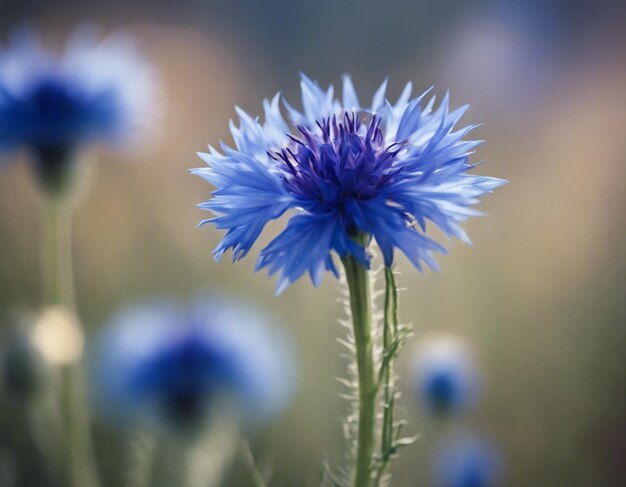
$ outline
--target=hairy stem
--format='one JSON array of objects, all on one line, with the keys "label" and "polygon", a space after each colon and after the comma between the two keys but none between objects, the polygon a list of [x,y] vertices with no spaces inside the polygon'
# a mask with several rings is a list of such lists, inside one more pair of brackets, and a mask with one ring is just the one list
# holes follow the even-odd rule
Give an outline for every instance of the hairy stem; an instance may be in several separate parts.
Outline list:
[{"label": "hairy stem", "polygon": [[[375,436],[377,383],[374,356],[374,342],[372,326],[371,297],[368,270],[352,257],[347,257],[343,260],[350,294],[350,304],[353,323],[356,351],[359,393],[358,439],[353,482],[353,487],[371,487],[371,472],[375,443]],[[361,235],[359,239],[361,244],[365,244],[365,237]]]}]

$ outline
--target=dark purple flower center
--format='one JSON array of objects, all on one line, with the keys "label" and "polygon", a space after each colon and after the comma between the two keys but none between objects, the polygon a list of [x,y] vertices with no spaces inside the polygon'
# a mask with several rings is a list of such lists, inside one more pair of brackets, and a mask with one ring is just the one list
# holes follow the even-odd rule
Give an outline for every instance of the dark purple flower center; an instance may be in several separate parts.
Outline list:
[{"label": "dark purple flower center", "polygon": [[79,114],[82,107],[81,102],[68,88],[64,82],[51,78],[46,78],[34,87],[29,100],[30,108],[34,112],[38,113],[40,117],[45,117],[62,120],[71,117],[75,117]]},{"label": "dark purple flower center", "polygon": [[435,411],[444,414],[450,412],[457,404],[460,399],[460,386],[454,376],[450,371],[441,370],[435,373],[428,379],[424,386],[426,395],[430,404]]},{"label": "dark purple flower center", "polygon": [[226,354],[192,332],[177,341],[173,341],[170,346],[150,360],[146,360],[138,370],[133,381],[134,392],[154,397],[162,409],[166,420],[176,428],[192,427],[202,421],[213,397],[228,385],[230,380],[235,380],[231,358]]},{"label": "dark purple flower center", "polygon": [[402,142],[385,146],[379,116],[373,115],[366,126],[362,125],[359,115],[353,112],[346,112],[339,120],[334,116],[316,123],[320,130],[313,131],[301,126],[297,127],[303,139],[289,135],[292,145],[269,155],[280,163],[286,185],[293,194],[334,209],[342,209],[347,199],[369,199],[377,195],[397,170],[392,163],[403,146]]},{"label": "dark purple flower center", "polygon": [[94,92],[87,90],[79,83],[53,75],[43,77],[18,96],[0,88],[0,138],[9,140],[16,144],[22,144],[38,150],[42,147],[47,150],[51,147],[55,150],[71,148],[94,139],[105,139],[115,135],[120,126],[122,113],[119,96],[113,87]]}]

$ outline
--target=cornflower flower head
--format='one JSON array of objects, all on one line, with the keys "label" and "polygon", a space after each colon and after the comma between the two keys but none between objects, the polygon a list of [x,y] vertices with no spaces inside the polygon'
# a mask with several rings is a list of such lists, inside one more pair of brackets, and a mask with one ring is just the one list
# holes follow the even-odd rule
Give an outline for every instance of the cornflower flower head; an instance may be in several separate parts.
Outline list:
[{"label": "cornflower flower head", "polygon": [[243,305],[213,296],[200,298],[189,304],[166,300],[150,300],[122,310],[113,317],[97,339],[90,369],[93,404],[104,417],[117,422],[122,421],[136,426],[183,433],[200,431],[216,417],[227,418],[247,428],[261,425],[281,412],[288,404],[294,392],[294,367],[289,340],[276,329],[268,326],[257,310],[245,309]]},{"label": "cornflower flower head", "polygon": [[32,153],[38,171],[50,177],[63,169],[77,152],[94,142],[127,143],[150,127],[158,113],[158,84],[155,70],[140,54],[132,38],[118,32],[100,40],[97,29],[84,26],[77,29],[69,38],[63,51],[57,54],[45,48],[33,31],[24,29],[17,31],[10,40],[8,47],[0,51],[0,149],[6,151],[22,147]]},{"label": "cornflower flower head", "polygon": [[495,487],[499,483],[503,469],[501,455],[497,448],[483,437],[468,433],[457,433],[444,439],[435,454],[432,471],[433,484],[437,487]]},{"label": "cornflower flower head", "polygon": [[323,90],[317,83],[302,74],[301,85],[303,110],[299,111],[284,101],[287,119],[280,110],[280,94],[263,102],[265,117],[263,123],[237,107],[239,126],[231,121],[230,127],[235,147],[221,143],[221,151],[209,146],[209,152],[198,154],[209,166],[191,171],[214,185],[213,198],[198,206],[216,215],[200,223],[211,223],[227,233],[214,251],[217,260],[230,249],[236,261],[247,254],[267,223],[292,210],[286,228],[260,252],[256,269],[267,268],[271,276],[278,272],[277,293],[308,271],[315,286],[320,284],[326,270],[338,275],[333,253],[342,258],[352,256],[368,268],[372,257],[366,247],[354,241],[357,235],[367,235],[367,242],[375,240],[388,267],[393,263],[395,249],[402,251],[419,270],[424,264],[437,269],[432,252],[446,253],[446,249],[426,235],[426,221],[432,222],[447,235],[469,243],[469,239],[458,223],[481,213],[471,208],[481,195],[503,184],[504,180],[467,173],[475,166],[467,160],[481,141],[464,139],[475,126],[454,128],[467,107],[449,111],[448,94],[437,108],[434,96],[425,102],[428,92],[411,99],[412,85],[408,83],[395,104],[386,99],[386,80],[377,90],[370,103],[361,103],[349,77],[343,77],[342,97],[335,97],[333,87]]},{"label": "cornflower flower head", "polygon": [[415,395],[419,402],[431,413],[444,416],[461,413],[475,404],[481,391],[482,386],[479,374],[474,359],[467,346],[463,341],[451,336],[440,336],[425,340],[414,356],[412,380]]}]

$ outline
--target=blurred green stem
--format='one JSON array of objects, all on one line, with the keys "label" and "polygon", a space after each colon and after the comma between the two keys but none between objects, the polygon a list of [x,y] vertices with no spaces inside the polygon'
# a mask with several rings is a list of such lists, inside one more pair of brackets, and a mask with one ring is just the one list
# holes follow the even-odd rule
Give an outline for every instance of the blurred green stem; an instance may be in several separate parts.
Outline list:
[{"label": "blurred green stem", "polygon": [[267,487],[267,484],[255,460],[249,444],[246,440],[241,440],[241,448],[244,459],[248,467],[250,473],[250,477],[254,487]]},{"label": "blurred green stem", "polygon": [[[172,487],[176,486],[187,487],[191,485],[188,468],[190,452],[193,448],[193,446],[183,441],[177,441],[165,440],[157,443],[154,460],[151,465],[151,470],[148,477],[149,481],[146,485],[152,487]],[[212,484],[207,481],[208,486]]]},{"label": "blurred green stem", "polygon": [[[80,358],[76,363],[64,365],[62,372],[62,406],[65,438],[64,459],[64,467],[70,487],[98,487],[93,453],[88,412],[86,408],[86,396]],[[46,236],[44,240],[44,295],[46,305],[60,305],[66,307],[70,313],[76,313],[75,306],[71,237],[72,204],[68,194],[47,194]]]},{"label": "blurred green stem", "polygon": [[44,241],[44,297],[46,305],[52,305],[56,304],[74,308],[73,270],[71,254],[71,206],[69,201],[59,195],[49,195],[47,199],[47,212],[45,220],[46,228],[46,237]]},{"label": "blurred green stem", "polygon": [[[356,350],[359,393],[358,439],[353,487],[369,487],[371,483],[371,472],[375,441],[376,402],[377,388],[374,355],[374,340],[372,334],[372,322],[371,297],[368,270],[353,257],[348,255],[343,261],[348,284]],[[354,239],[361,245],[366,245],[366,236],[361,234]]]}]

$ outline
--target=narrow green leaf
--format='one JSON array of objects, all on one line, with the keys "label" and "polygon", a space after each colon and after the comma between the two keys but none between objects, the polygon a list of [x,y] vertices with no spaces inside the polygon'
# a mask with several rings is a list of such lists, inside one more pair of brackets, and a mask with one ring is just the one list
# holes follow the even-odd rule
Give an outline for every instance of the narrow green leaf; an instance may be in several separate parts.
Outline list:
[{"label": "narrow green leaf", "polygon": [[404,340],[399,334],[399,328],[397,314],[397,290],[392,269],[386,266],[385,271],[385,294],[383,332],[383,356],[379,372],[379,383],[383,390],[383,396],[384,406],[382,424],[380,459],[377,467],[375,486],[379,485],[385,474],[386,468],[390,460],[394,456],[396,449],[394,443],[394,419],[395,393],[393,385],[393,360],[398,354]]}]

